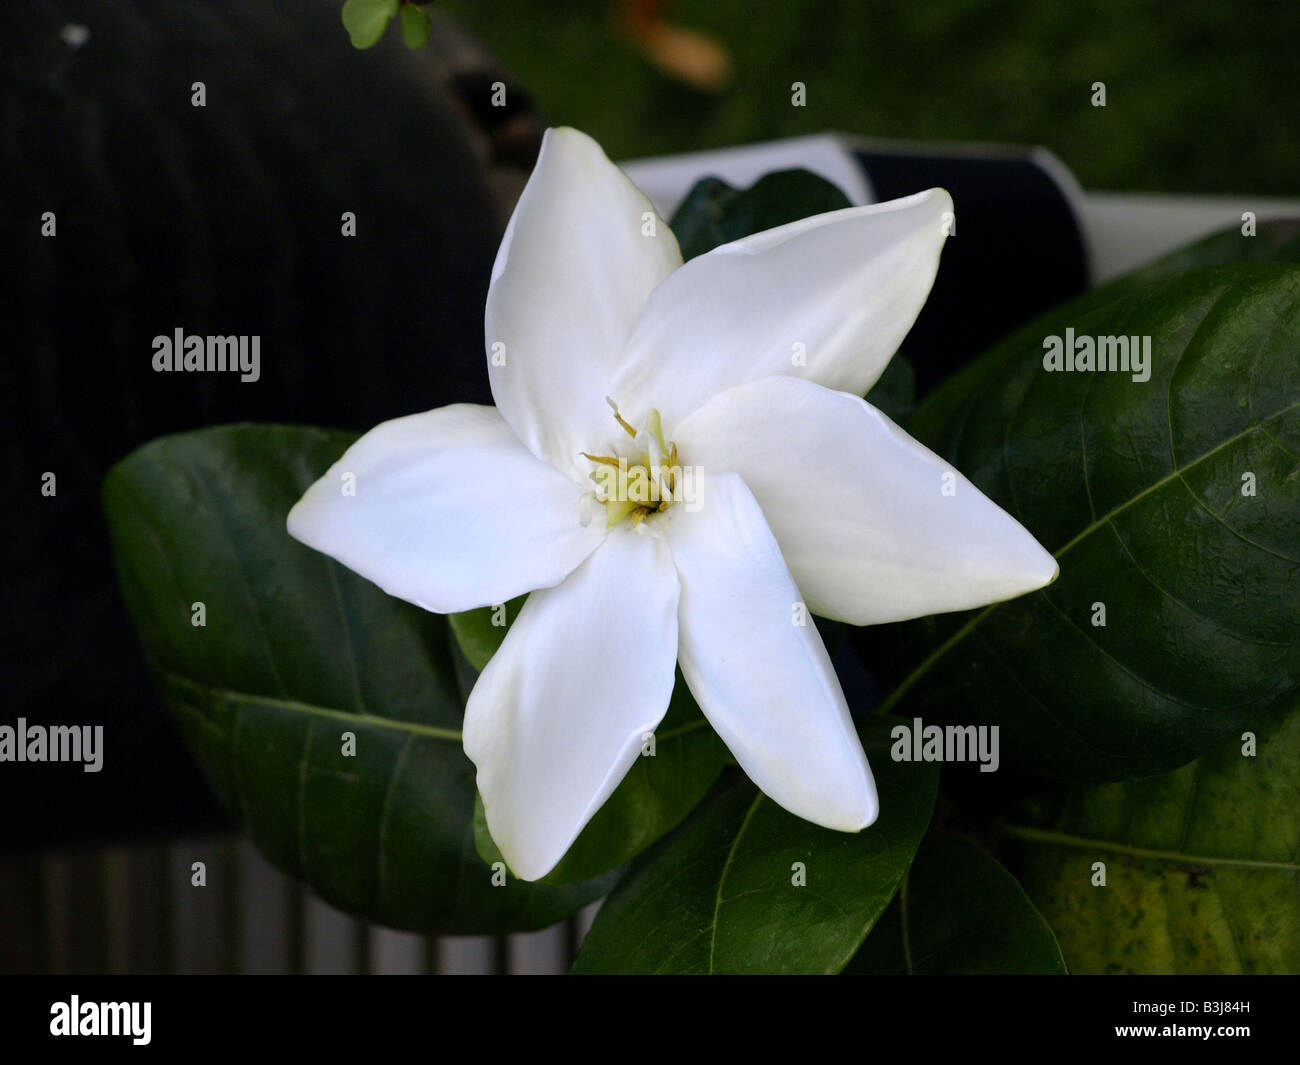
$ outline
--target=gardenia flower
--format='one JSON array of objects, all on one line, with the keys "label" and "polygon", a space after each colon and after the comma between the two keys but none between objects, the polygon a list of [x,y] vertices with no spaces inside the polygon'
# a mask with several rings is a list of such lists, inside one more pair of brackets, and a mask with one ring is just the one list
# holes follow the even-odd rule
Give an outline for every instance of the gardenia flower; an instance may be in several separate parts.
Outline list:
[{"label": "gardenia flower", "polygon": [[[676,239],[646,198],[588,137],[571,129],[552,129],[505,233],[491,276],[484,329],[494,407],[459,404],[386,422],[359,439],[291,510],[289,532],[401,598],[438,613],[460,612],[532,593],[468,697],[463,732],[492,836],[516,876],[534,880],[550,871],[628,771],[668,707],[677,665],[707,719],[753,782],[778,805],[818,825],[853,832],[873,823],[879,808],[873,778],[823,642],[805,612],[862,626],[975,607],[1043,587],[1057,574],[1055,561],[1022,526],[863,399],[908,331],[930,290],[951,218],[950,196],[939,188],[887,203],[826,213],[726,244],[683,265]],[[355,494],[341,491],[344,473],[354,475]]]}]

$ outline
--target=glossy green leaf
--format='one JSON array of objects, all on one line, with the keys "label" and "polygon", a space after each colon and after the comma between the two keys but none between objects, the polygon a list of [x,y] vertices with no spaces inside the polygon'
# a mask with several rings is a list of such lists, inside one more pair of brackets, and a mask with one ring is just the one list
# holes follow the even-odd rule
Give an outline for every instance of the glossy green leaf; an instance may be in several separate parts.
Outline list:
[{"label": "glossy green leaf", "polygon": [[[893,690],[884,707],[928,720],[1000,725],[1003,761],[1046,776],[1120,780],[1167,770],[1203,753],[1271,708],[1287,705],[1300,689],[1300,364],[1300,267],[1288,264],[1244,264],[1203,269],[1111,296],[1085,310],[1061,309],[985,356],[983,373],[960,374],[918,409],[912,430],[1033,532],[1061,563],[1060,579],[1040,592],[978,611],[863,631],[856,644]],[[1045,372],[1043,339],[1069,326],[1079,335],[1151,336],[1150,381],[1134,381],[1130,372]]]},{"label": "glossy green leaf", "polygon": [[397,15],[400,0],[346,0],[341,11],[343,23],[355,48],[366,49],[377,43],[382,36],[389,22]]},{"label": "glossy green leaf", "polygon": [[791,815],[761,795],[738,770],[730,774],[680,829],[639,858],[603,905],[579,953],[575,973],[814,973],[839,971],[853,955],[894,894],[929,823],[937,785],[937,766],[925,763],[896,763],[889,758],[891,720],[875,717],[859,726],[880,794],[881,815],[875,824],[857,835],[823,829]]},{"label": "glossy green leaf", "polygon": [[[1009,843],[1007,860],[1059,938],[1072,973],[1300,973],[1300,713],[1299,709],[1255,725],[1255,754],[1250,756],[1241,735],[1232,737],[1207,756],[1175,772],[1140,781],[1085,786],[1070,792],[1053,813],[1041,802],[1005,830]],[[1105,863],[1105,886],[1096,886],[1097,863]]]},{"label": "glossy green leaf", "polygon": [[672,217],[671,226],[686,261],[721,244],[814,215],[852,206],[840,188],[807,170],[797,169],[767,174],[747,189],[737,189],[715,177],[705,178],[696,183]]},{"label": "glossy green leaf", "polygon": [[407,47],[413,49],[421,48],[428,40],[432,29],[432,23],[428,13],[424,8],[408,2],[401,7],[401,28],[404,41]]},{"label": "glossy green leaf", "polygon": [[543,928],[600,895],[610,880],[561,888],[510,882],[497,888],[473,844],[473,767],[460,748],[462,704],[454,679],[451,638],[445,619],[391,598],[369,582],[288,537],[284,517],[297,498],[343,451],[355,436],[301,428],[237,425],[160,439],[135,452],[109,471],[104,497],[123,593],[161,690],[220,799],[246,822],[260,848],[280,867],[300,876],[337,907],[391,926],[452,935]]},{"label": "glossy green leaf", "polygon": [[1300,262],[1300,221],[1282,219],[1259,222],[1256,237],[1246,239],[1235,225],[1168,253],[1135,270],[1100,285],[1064,305],[1027,324],[988,353],[950,376],[941,388],[928,397],[909,425],[910,432],[926,442],[943,440],[954,420],[969,413],[964,410],[969,398],[985,379],[1002,373],[1004,362],[1021,357],[1025,349],[1041,345],[1044,335],[1060,334],[1087,312],[1128,298],[1157,282],[1178,277],[1195,268],[1246,262]]},{"label": "glossy green leaf", "polygon": [[956,833],[935,830],[926,837],[895,898],[844,972],[858,974],[952,975],[1062,974],[1066,971],[1060,948],[1051,930],[1013,876],[979,845]]}]

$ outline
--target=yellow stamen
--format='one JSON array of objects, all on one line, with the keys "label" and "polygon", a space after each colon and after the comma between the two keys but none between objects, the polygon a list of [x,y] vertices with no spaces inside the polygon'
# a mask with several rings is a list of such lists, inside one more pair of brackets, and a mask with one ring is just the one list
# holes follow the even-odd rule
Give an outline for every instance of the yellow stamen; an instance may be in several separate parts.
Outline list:
[{"label": "yellow stamen", "polygon": [[652,408],[647,412],[646,425],[658,443],[662,454],[668,454],[669,448],[664,439],[660,413],[656,408]]},{"label": "yellow stamen", "polygon": [[622,417],[614,400],[606,397],[616,421],[640,447],[639,457],[623,458],[580,451],[581,456],[600,466],[589,475],[598,489],[593,498],[606,507],[606,525],[611,528],[629,517],[638,530],[647,517],[665,510],[674,499],[678,453],[676,444],[665,441],[660,412],[652,407],[647,413],[643,429],[639,432]]},{"label": "yellow stamen", "polygon": [[607,396],[606,401],[610,407],[618,424],[635,440],[636,435],[636,431],[620,414],[616,403],[611,397]]},{"label": "yellow stamen", "polygon": [[619,412],[615,411],[614,416],[619,425],[635,440],[636,435],[636,430],[623,418]]}]

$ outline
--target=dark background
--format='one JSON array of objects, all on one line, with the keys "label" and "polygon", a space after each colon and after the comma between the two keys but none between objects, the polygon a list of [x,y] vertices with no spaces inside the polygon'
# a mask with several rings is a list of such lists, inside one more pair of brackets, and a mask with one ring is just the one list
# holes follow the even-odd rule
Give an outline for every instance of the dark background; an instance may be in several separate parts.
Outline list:
[{"label": "dark background", "polygon": [[[6,188],[0,234],[6,268],[0,303],[4,332],[4,498],[16,504],[7,514],[3,649],[6,721],[105,725],[105,768],[89,775],[76,765],[0,764],[0,803],[8,813],[4,845],[127,838],[215,824],[220,817],[154,694],[114,581],[98,486],[110,465],[156,435],[225,422],[257,419],[364,429],[384,419],[460,399],[488,400],[482,343],[482,308],[502,215],[490,152],[432,50],[413,56],[395,38],[366,54],[352,50],[333,3],[257,0],[6,4],[0,23],[0,179]],[[261,335],[261,380],[242,384],[236,375],[154,373],[151,338],[178,328],[197,334]],[[90,40],[73,50],[59,36],[68,22],[87,25]],[[39,235],[43,211],[57,213],[57,237]],[[357,213],[357,237],[341,237],[343,211]],[[192,82],[206,83],[207,107],[191,106]],[[57,474],[57,496],[39,494],[44,471]]]}]

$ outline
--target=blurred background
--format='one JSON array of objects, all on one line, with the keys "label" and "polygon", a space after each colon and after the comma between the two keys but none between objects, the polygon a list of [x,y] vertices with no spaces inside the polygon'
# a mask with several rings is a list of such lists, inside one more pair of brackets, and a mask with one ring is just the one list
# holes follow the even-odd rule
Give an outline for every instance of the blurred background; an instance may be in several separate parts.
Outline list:
[{"label": "blurred background", "polygon": [[[215,803],[157,700],[115,586],[98,485],[111,464],[157,435],[245,419],[365,428],[397,415],[456,401],[486,402],[481,311],[494,251],[547,124],[572,124],[594,135],[614,159],[642,158],[835,131],[890,143],[906,159],[910,143],[976,142],[1000,159],[999,145],[1045,145],[1088,190],[1296,198],[1300,166],[1295,126],[1300,4],[936,1],[923,3],[586,0],[436,2],[430,44],[410,52],[393,25],[373,50],[354,50],[340,20],[341,0],[29,0],[0,12],[0,238],[4,371],[6,543],[2,721],[104,724],[105,770],[93,775],[65,766],[0,764],[0,971],[548,971],[562,969],[590,915],[540,936],[466,943],[392,934],[338,914],[266,866]],[[909,343],[958,358],[1086,283],[1076,235],[1055,246],[1033,235],[1069,221],[1014,169],[940,174],[880,165],[877,193],[897,195],[934,183],[969,183],[960,210],[985,213],[946,256],[936,297]],[[151,372],[151,337],[181,327],[192,333],[261,335],[263,379],[257,383]],[[982,288],[1018,261],[1032,296],[974,330],[956,307],[966,277],[967,307],[1004,304]],[[239,890],[195,895],[186,872],[198,858]],[[358,236],[340,240],[341,211],[357,213]],[[43,472],[58,472],[58,497],[40,496]],[[45,211],[57,214],[57,237],[40,234]],[[205,82],[206,107],[192,106],[193,82]],[[490,103],[497,82],[508,86],[506,107]],[[805,106],[791,106],[792,83],[805,85]],[[1105,83],[1106,107],[1093,106],[1094,82]]]},{"label": "blurred background", "polygon": [[[812,0],[759,4],[736,0],[624,3],[572,0],[506,5],[449,0],[437,7],[489,44],[532,92],[544,117],[590,131],[615,159],[674,152],[830,130],[907,140],[972,141],[1045,145],[1064,161],[1086,189],[1295,196],[1300,175],[1300,140],[1291,135],[1296,111],[1300,10],[1284,0],[1227,4],[1212,0],[1168,4],[1136,0],[1084,0],[1068,4],[1019,0],[930,0],[924,3]],[[698,58],[699,42],[678,38],[676,49],[646,22],[696,34],[726,58],[714,81],[688,72],[716,67]],[[807,109],[788,106],[792,81],[808,85]],[[1090,86],[1100,80],[1107,86],[1107,107],[1090,107]]]}]

